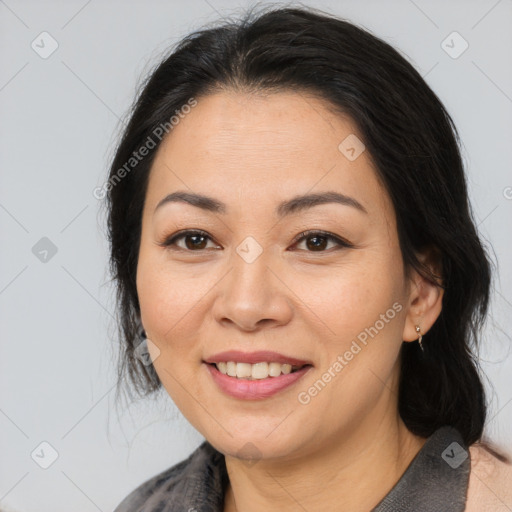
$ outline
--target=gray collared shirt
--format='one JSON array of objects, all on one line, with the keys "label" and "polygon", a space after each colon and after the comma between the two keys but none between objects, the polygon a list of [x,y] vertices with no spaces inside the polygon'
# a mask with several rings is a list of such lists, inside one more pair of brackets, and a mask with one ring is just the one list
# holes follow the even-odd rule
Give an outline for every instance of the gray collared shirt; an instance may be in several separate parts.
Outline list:
[{"label": "gray collared shirt", "polygon": [[[451,427],[446,426],[438,429],[430,436],[397,483],[371,512],[463,512],[465,508],[470,469],[470,461],[469,452],[458,431]],[[217,451],[205,440],[188,458],[146,481],[130,493],[113,512],[223,512],[225,491],[229,480],[226,468],[224,455]]]}]

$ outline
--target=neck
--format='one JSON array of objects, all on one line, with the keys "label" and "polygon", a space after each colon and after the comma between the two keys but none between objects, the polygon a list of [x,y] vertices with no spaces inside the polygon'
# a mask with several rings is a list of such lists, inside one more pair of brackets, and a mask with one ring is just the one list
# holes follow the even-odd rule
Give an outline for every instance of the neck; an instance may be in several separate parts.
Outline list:
[{"label": "neck", "polygon": [[224,512],[255,512],[263,510],[270,512],[286,510],[339,510],[342,502],[344,512],[361,512],[371,510],[386,496],[403,474],[426,440],[412,434],[397,415],[385,421],[374,416],[355,426],[348,436],[345,432],[337,434],[335,442],[324,444],[325,448],[313,451],[304,456],[286,460],[263,459],[251,466],[234,457],[226,456],[226,465],[230,482],[226,490]]}]

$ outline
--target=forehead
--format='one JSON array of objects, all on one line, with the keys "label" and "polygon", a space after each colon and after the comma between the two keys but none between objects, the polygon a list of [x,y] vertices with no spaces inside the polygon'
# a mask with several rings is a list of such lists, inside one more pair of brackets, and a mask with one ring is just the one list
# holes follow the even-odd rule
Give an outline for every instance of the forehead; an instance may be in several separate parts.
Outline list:
[{"label": "forehead", "polygon": [[165,195],[177,189],[189,189],[194,192],[215,196],[227,203],[244,198],[248,207],[253,199],[263,201],[267,198],[285,198],[319,190],[333,190],[355,197],[369,210],[378,215],[389,215],[391,206],[376,176],[370,156],[365,149],[355,160],[347,157],[345,140],[358,144],[362,139],[355,124],[348,117],[332,112],[327,103],[316,97],[302,93],[284,92],[261,95],[232,92],[220,92],[197,99],[197,105],[181,118],[161,144],[152,167],[148,187],[147,205],[154,205]]}]

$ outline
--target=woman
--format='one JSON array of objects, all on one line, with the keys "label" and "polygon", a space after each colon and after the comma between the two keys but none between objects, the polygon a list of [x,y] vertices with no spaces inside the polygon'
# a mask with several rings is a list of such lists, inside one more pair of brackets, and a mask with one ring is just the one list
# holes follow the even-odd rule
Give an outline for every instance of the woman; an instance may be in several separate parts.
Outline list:
[{"label": "woman", "polygon": [[316,10],[285,8],[247,16],[244,20],[189,35],[153,72],[139,96],[116,153],[106,185],[111,266],[118,289],[123,355],[120,378],[126,371],[137,390],[148,395],[163,386],[186,418],[207,439],[190,457],[137,487],[117,508],[115,512],[171,510],[242,512],[291,510],[414,511],[511,510],[512,470],[507,458],[481,443],[486,411],[484,391],[473,354],[487,310],[491,275],[489,261],[477,234],[470,209],[456,128],[441,102],[416,71],[388,44],[354,25]]}]

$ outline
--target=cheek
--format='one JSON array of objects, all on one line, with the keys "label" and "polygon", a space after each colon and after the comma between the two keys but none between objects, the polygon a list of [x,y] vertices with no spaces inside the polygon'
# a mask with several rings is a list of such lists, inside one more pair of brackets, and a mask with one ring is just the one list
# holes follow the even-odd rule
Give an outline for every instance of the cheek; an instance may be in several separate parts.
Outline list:
[{"label": "cheek", "polygon": [[[394,370],[401,345],[401,335],[403,328],[404,303],[401,293],[403,282],[400,275],[401,267],[395,263],[398,255],[376,250],[358,254],[357,258],[338,268],[330,270],[330,274],[316,279],[308,279],[302,282],[298,293],[307,305],[306,313],[317,335],[316,339],[319,346],[321,380],[330,383],[316,404],[321,407],[328,407],[329,402],[334,400],[347,410],[355,406],[355,396],[363,408],[372,403],[382,390],[383,382],[387,381]],[[313,378],[309,385],[315,385]]]},{"label": "cheek", "polygon": [[[210,274],[195,276],[183,266],[172,264],[166,258],[164,253],[145,254],[142,251],[139,260],[137,275],[137,289],[141,312],[142,321],[148,335],[157,345],[163,354],[174,355],[186,359],[186,354],[193,348],[201,321],[198,317],[204,318],[208,292],[216,282]],[[170,357],[168,361],[175,361],[177,357]],[[160,365],[164,358],[159,358]]]},{"label": "cheek", "polygon": [[[396,370],[397,357],[400,349],[404,307],[392,274],[376,270],[370,265],[364,271],[345,268],[346,272],[331,275],[329,280],[311,280],[302,287],[303,297],[307,297],[308,317],[313,330],[320,360],[318,371],[301,385],[301,404],[308,402],[306,410],[331,411],[333,422],[331,426],[325,427],[334,429],[349,417],[356,422],[367,414],[375,407],[383,393],[387,393],[390,378]],[[336,409],[332,410],[332,404],[336,404]]]},{"label": "cheek", "polygon": [[[319,339],[326,340],[327,345],[336,348],[342,347],[350,340],[366,328],[372,326],[397,300],[401,300],[399,279],[390,258],[374,253],[354,253],[354,258],[344,261],[342,265],[329,267],[308,275],[304,274],[297,274],[292,282],[295,282],[294,291],[301,300],[296,304],[300,308],[304,305],[303,314],[313,320],[316,318],[317,330],[321,327],[324,335]],[[394,309],[390,314],[396,318]]]},{"label": "cheek", "polygon": [[139,300],[142,320],[147,333],[156,339],[162,341],[166,332],[171,329],[175,318],[185,312],[181,310],[185,303],[184,294],[180,282],[172,281],[169,275],[161,271],[158,265],[153,264],[142,259],[139,263],[139,267],[137,277],[137,289]]},{"label": "cheek", "polygon": [[141,253],[137,275],[137,285],[142,321],[148,336],[158,349],[157,357],[152,356],[154,368],[167,392],[180,410],[186,414],[191,414],[194,410],[188,394],[185,390],[197,377],[196,373],[199,362],[197,354],[198,316],[202,303],[201,299],[207,290],[206,285],[183,277],[183,273],[172,268],[168,262],[162,262],[159,254],[148,257]]}]

